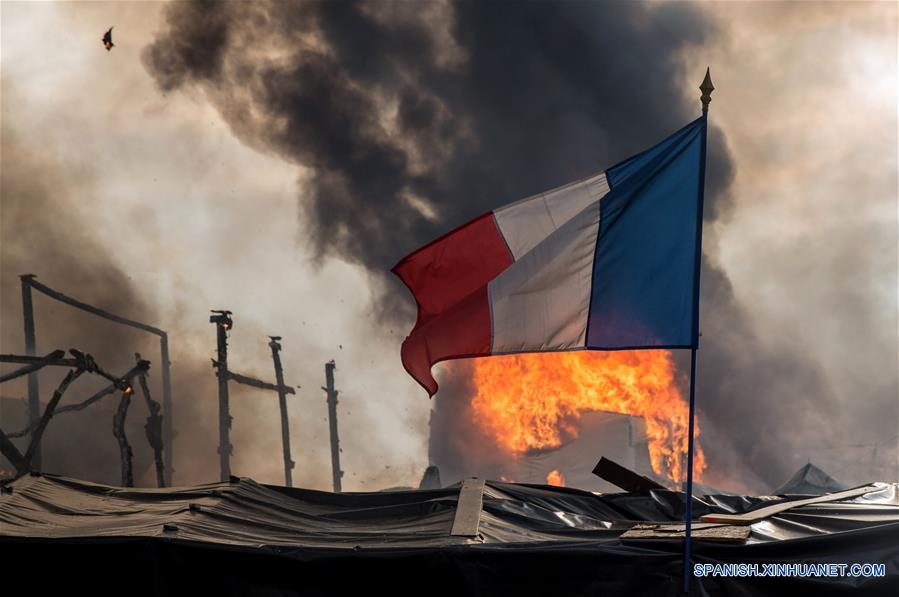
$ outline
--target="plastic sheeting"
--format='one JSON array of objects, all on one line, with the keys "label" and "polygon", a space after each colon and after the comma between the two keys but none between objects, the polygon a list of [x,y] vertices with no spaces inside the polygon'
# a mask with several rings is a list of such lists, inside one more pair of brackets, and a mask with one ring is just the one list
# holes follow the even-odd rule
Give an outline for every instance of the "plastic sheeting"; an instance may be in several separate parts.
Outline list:
[{"label": "plastic sheeting", "polygon": [[[74,579],[91,577],[90,594],[319,595],[363,591],[374,594],[481,595],[678,595],[682,584],[682,541],[621,540],[620,535],[636,521],[678,522],[683,518],[683,494],[667,491],[599,495],[574,489],[486,482],[478,538],[450,536],[460,487],[431,490],[340,494],[260,485],[248,479],[184,488],[160,489],[117,488],[49,475],[22,477],[0,492],[0,556],[5,584],[27,580],[34,592],[71,589]],[[695,578],[696,594],[768,595],[785,591],[812,591],[814,595],[841,594],[863,589],[865,594],[899,594],[899,484],[877,484],[879,490],[851,500],[800,507],[756,523],[746,544],[694,543],[694,561],[704,563],[883,563],[888,574],[881,578]],[[743,512],[786,499],[739,496],[708,496],[694,500],[694,514]],[[40,562],[50,574],[27,577],[15,572],[33,568]]]},{"label": "plastic sheeting", "polygon": [[821,495],[845,490],[846,486],[833,478],[815,465],[810,462],[801,467],[789,480],[772,492],[777,495],[796,495],[800,494],[815,495]]}]

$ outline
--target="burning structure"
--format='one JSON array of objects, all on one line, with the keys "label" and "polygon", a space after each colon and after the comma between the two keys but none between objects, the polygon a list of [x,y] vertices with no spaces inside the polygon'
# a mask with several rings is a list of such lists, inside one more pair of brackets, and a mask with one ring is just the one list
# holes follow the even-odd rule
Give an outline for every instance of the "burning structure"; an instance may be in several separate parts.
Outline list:
[{"label": "burning structure", "polygon": [[[687,434],[687,408],[671,352],[663,349],[658,351],[542,353],[504,356],[467,362],[450,362],[445,394],[439,395],[432,417],[431,459],[453,480],[470,473],[518,481],[544,483],[553,470],[556,484],[566,477],[582,489],[610,490],[590,474],[597,454],[608,454],[644,474],[649,474],[676,488],[684,477]],[[700,446],[696,452],[694,471],[699,481],[705,468],[705,456]]]}]

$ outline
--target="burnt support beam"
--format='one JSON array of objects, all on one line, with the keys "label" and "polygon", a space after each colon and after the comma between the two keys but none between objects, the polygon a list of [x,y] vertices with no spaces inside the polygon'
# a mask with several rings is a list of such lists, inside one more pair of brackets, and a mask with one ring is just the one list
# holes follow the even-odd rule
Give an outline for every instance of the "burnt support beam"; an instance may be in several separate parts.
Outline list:
[{"label": "burnt support beam", "polygon": [[[60,350],[56,350],[42,357],[25,357],[26,362],[35,359],[35,361],[23,367],[6,374],[0,376],[0,383],[12,380],[27,374],[37,371],[45,366],[57,364],[56,362],[64,357],[66,351]],[[16,355],[0,355],[0,362],[21,362]]]},{"label": "burnt support beam", "polygon": [[[44,357],[36,356],[5,354],[0,354],[0,362],[7,363],[25,364],[29,368],[35,371],[46,366],[55,366],[73,368],[77,368],[79,361],[75,358],[64,357],[65,351],[58,350]],[[51,359],[49,356],[60,354],[60,358]],[[25,368],[12,372],[17,373]]]},{"label": "burnt support beam", "polygon": [[[142,372],[149,370],[150,361],[140,361],[135,367],[130,370],[115,383],[108,385],[80,403],[72,404],[56,408],[54,412],[54,416],[67,412],[82,410],[110,394],[122,389],[124,383],[130,384],[134,376]],[[37,420],[34,424],[30,424],[21,430],[13,433],[8,434],[8,438],[16,438],[24,436],[36,428],[40,420]]]},{"label": "burnt support beam", "polygon": [[245,385],[247,385],[261,389],[273,391],[286,394],[295,394],[295,391],[293,387],[283,385],[283,383],[273,384],[259,380],[250,376],[239,374],[232,371],[228,371],[227,374],[229,380]]},{"label": "burnt support beam", "polygon": [[164,484],[159,486],[172,486],[172,481],[174,470],[172,465],[173,459],[173,441],[174,431],[172,423],[174,421],[171,382],[168,337],[167,333],[163,333],[160,337],[161,367],[162,377],[163,404],[162,436],[161,440],[164,446]]},{"label": "burnt support beam", "polygon": [[[152,399],[148,385],[146,373],[141,373],[138,378],[142,393],[148,408],[149,414],[144,428],[148,442],[153,451],[157,482],[157,487],[166,487],[166,470],[164,464],[164,445],[163,436],[164,416],[160,414],[161,408],[158,402]],[[141,362],[140,354],[135,354],[137,361]]]},{"label": "burnt support beam", "polygon": [[121,486],[126,487],[134,487],[133,470],[133,452],[126,435],[125,428],[125,422],[133,393],[133,389],[129,387],[128,391],[123,391],[119,405],[113,419],[113,434],[116,439],[119,446],[121,462]]},{"label": "burnt support beam", "polygon": [[[36,336],[32,298],[32,292],[33,274],[20,275],[23,312],[25,351],[27,356],[36,356]],[[27,384],[28,411],[30,424],[36,424],[40,418],[40,411],[38,377],[37,371],[29,373]],[[27,467],[32,464],[40,471],[42,460],[39,445],[26,463]]]},{"label": "burnt support beam", "polygon": [[626,491],[631,492],[646,492],[652,490],[664,490],[666,488],[652,480],[636,473],[604,457],[602,457],[593,470],[593,474]]},{"label": "burnt support beam", "polygon": [[23,467],[16,472],[21,475],[37,467],[34,461],[35,455],[39,452],[42,436],[56,408],[69,385],[84,373],[86,369],[82,368],[77,368],[70,371],[58,386],[38,423],[37,427],[32,431],[30,443],[24,458]]},{"label": "burnt support beam", "polygon": [[[141,360],[124,377],[116,377],[103,370],[90,355],[70,348],[71,359],[57,359],[47,364],[58,364],[62,361],[72,361],[75,365],[60,383],[39,419],[32,422],[19,433],[7,435],[0,430],[0,449],[15,466],[19,476],[33,470],[38,470],[34,458],[40,450],[42,437],[52,417],[60,412],[84,408],[87,404],[117,390],[128,396],[133,393],[131,378],[138,373],[145,374],[149,368],[150,362]],[[58,409],[58,405],[69,386],[85,372],[99,375],[112,381],[111,385],[80,404]],[[26,453],[22,457],[9,438],[23,436],[30,432],[31,438]],[[59,351],[47,356],[58,356]]]},{"label": "burnt support beam", "polygon": [[11,442],[10,437],[0,430],[0,453],[2,453],[17,471],[26,469],[24,457],[16,446]]},{"label": "burnt support beam", "polygon": [[233,325],[230,311],[213,311],[210,322],[216,324],[217,342],[217,360],[213,362],[213,366],[216,370],[218,381],[219,419],[219,445],[218,452],[220,456],[220,480],[227,483],[231,477],[230,460],[232,449],[230,441],[230,432],[232,421],[230,414],[228,383],[230,376],[227,359],[227,333]]},{"label": "burnt support beam", "polygon": [[285,481],[286,487],[292,487],[292,471],[295,464],[291,458],[289,424],[287,406],[287,389],[293,394],[293,388],[289,388],[285,387],[282,365],[280,357],[281,344],[280,343],[281,337],[277,336],[270,336],[270,340],[269,346],[271,350],[275,373],[276,383],[278,390],[283,454]]},{"label": "burnt support beam", "polygon": [[332,468],[333,488],[334,492],[341,492],[341,481],[343,473],[340,467],[340,454],[337,417],[338,392],[334,386],[334,371],[336,366],[333,360],[325,364],[326,387],[321,388],[327,392],[327,402],[329,418],[330,438],[330,442],[332,462]]},{"label": "burnt support beam", "polygon": [[[33,274],[21,275],[22,283],[23,307],[25,317],[26,353],[33,355],[35,350],[28,352],[29,338],[34,346],[34,330],[33,311],[31,305],[31,289],[36,290],[53,299],[107,320],[153,334],[160,337],[161,367],[163,386],[163,404],[165,420],[164,436],[167,453],[166,464],[167,468],[166,475],[170,485],[173,472],[173,420],[170,369],[167,332],[156,327],[122,317],[77,300],[53,289],[35,280]],[[29,412],[32,416],[32,423],[39,415],[37,383],[36,373],[29,376]],[[35,405],[32,411],[32,385]]]}]

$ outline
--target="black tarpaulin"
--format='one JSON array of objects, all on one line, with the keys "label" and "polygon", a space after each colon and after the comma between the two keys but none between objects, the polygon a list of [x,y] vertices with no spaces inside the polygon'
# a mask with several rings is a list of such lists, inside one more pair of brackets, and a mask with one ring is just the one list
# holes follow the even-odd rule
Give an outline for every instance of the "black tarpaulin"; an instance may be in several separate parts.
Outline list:
[{"label": "black tarpaulin", "polygon": [[[70,590],[76,579],[90,579],[90,594],[167,595],[331,595],[352,592],[428,595],[679,595],[682,587],[682,541],[622,540],[621,534],[637,521],[680,522],[684,508],[683,494],[669,491],[601,495],[570,489],[486,481],[477,537],[451,536],[459,495],[459,485],[440,489],[341,494],[261,485],[247,479],[185,488],[143,489],[110,487],[58,476],[25,476],[7,485],[0,495],[0,547],[4,571],[20,571],[41,563],[48,574],[33,576],[3,572],[6,587],[28,578],[32,591]],[[883,563],[887,574],[881,578],[695,578],[695,594],[767,595],[789,590],[838,595],[862,589],[865,594],[899,594],[899,484],[879,483],[876,491],[850,500],[799,507],[754,524],[746,543],[724,544],[695,540],[693,561],[703,563],[732,562]],[[744,512],[787,499],[721,495],[695,499],[694,514]]]},{"label": "black tarpaulin", "polygon": [[782,485],[772,492],[777,495],[822,495],[828,493],[837,492],[846,489],[844,485],[810,462],[801,467],[793,476]]}]

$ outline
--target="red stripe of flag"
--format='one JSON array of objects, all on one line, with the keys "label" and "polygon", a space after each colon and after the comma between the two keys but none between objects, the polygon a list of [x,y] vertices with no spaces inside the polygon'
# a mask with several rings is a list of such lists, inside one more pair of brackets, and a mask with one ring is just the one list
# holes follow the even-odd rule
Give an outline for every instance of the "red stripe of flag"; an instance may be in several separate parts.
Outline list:
[{"label": "red stripe of flag", "polygon": [[491,321],[487,284],[500,273],[512,264],[513,259],[490,211],[407,256],[391,270],[403,280],[413,294],[418,306],[417,324],[403,343],[401,353],[404,367],[432,396],[437,392],[437,384],[431,373],[431,366],[439,361],[456,358],[490,354]]}]

